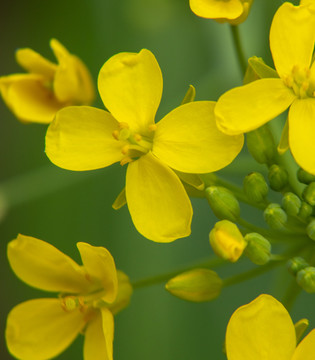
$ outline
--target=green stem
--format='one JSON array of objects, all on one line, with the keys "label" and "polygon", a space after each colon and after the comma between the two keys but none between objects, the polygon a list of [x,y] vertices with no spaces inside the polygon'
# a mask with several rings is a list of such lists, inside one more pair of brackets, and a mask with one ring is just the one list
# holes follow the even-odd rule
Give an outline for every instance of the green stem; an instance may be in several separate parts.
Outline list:
[{"label": "green stem", "polygon": [[286,308],[289,312],[291,310],[299,294],[301,293],[302,289],[298,284],[297,284],[295,279],[292,279],[292,280],[286,292],[282,301],[282,303]]},{"label": "green stem", "polygon": [[151,277],[132,282],[132,286],[134,289],[141,288],[154,285],[157,284],[168,281],[170,279],[186,271],[188,271],[197,268],[215,268],[226,263],[226,261],[220,258],[216,257],[211,259],[192,266],[187,266],[177,270],[169,272],[159,275]]},{"label": "green stem", "polygon": [[243,75],[245,74],[247,66],[247,63],[242,46],[241,44],[239,31],[239,27],[234,25],[230,25],[233,41],[235,48],[239,65],[241,69]]}]

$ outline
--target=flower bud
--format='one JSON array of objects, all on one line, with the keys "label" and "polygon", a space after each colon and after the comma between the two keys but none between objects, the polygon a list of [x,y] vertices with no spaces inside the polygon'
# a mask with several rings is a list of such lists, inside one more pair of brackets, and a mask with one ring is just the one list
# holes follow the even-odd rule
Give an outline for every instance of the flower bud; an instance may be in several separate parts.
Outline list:
[{"label": "flower bud", "polygon": [[195,269],[183,273],[169,280],[165,286],[166,290],[170,292],[171,294],[180,298],[186,300],[194,302],[201,302],[210,301],[216,298],[220,295],[222,288],[223,282],[216,272],[209,269]]},{"label": "flower bud", "polygon": [[287,215],[283,209],[281,208],[279,204],[272,203],[267,206],[264,212],[264,218],[269,227],[275,230],[282,230],[287,220]]},{"label": "flower bud", "polygon": [[299,168],[299,170],[297,172],[297,177],[300,182],[306,184],[310,184],[310,183],[315,181],[315,175],[313,175],[307,172],[301,168]]},{"label": "flower bud", "polygon": [[289,216],[297,216],[300,210],[301,206],[301,201],[299,197],[293,193],[289,192],[288,192],[284,194],[282,200],[282,205],[284,209]]},{"label": "flower bud", "polygon": [[310,221],[306,228],[306,232],[310,239],[315,240],[315,219],[314,219]]},{"label": "flower bud", "polygon": [[314,293],[315,291],[315,268],[310,266],[299,271],[296,278],[298,283],[306,292],[310,293]]},{"label": "flower bud", "polygon": [[231,221],[235,221],[239,218],[240,214],[240,207],[238,201],[235,197],[233,193],[223,187],[217,186],[210,186],[205,189],[205,194],[209,204],[212,210],[216,216],[220,219],[227,219]]},{"label": "flower bud", "polygon": [[287,171],[278,165],[274,164],[269,168],[268,177],[270,185],[271,188],[276,191],[280,191],[284,188],[288,181],[288,176]]},{"label": "flower bud", "polygon": [[247,243],[246,249],[245,250],[245,254],[254,264],[259,265],[263,265],[267,263],[270,259],[271,255],[271,245],[269,241],[261,235],[257,233],[250,233],[246,235],[245,236],[245,240]]},{"label": "flower bud", "polygon": [[267,126],[263,126],[246,134],[246,138],[247,142],[247,146],[250,153],[257,162],[261,164],[270,164],[274,161],[276,154],[276,146],[271,132]]},{"label": "flower bud", "polygon": [[310,205],[313,206],[315,205],[315,182],[311,182],[304,190],[302,194],[303,199]]},{"label": "flower bud", "polygon": [[313,212],[313,208],[308,204],[302,200],[300,210],[298,214],[299,217],[304,220],[307,220],[312,213]]},{"label": "flower bud", "polygon": [[291,259],[290,259],[287,264],[287,267],[290,273],[294,276],[296,276],[299,271],[307,267],[309,267],[309,264],[301,257],[295,257]]},{"label": "flower bud", "polygon": [[237,226],[233,223],[227,220],[223,220],[216,223],[214,227],[210,232],[209,237],[210,243],[215,253],[222,258],[231,262],[235,262],[239,259],[243,252],[247,244]]},{"label": "flower bud", "polygon": [[261,174],[257,172],[253,172],[249,174],[244,178],[243,186],[244,184],[244,191],[247,197],[254,202],[258,203],[263,201],[267,195],[268,193],[268,186],[262,174]]}]

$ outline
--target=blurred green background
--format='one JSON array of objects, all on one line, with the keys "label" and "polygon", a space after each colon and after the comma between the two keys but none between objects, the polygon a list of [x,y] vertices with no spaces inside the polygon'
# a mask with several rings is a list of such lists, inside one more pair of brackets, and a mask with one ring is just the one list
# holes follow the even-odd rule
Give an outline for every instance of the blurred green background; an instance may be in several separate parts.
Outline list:
[{"label": "blurred green background", "polygon": [[[74,173],[59,169],[50,163],[44,152],[45,125],[19,123],[1,101],[0,106],[0,188],[6,197],[7,203],[0,206],[5,215],[0,224],[1,305],[0,334],[0,356],[2,360],[12,359],[6,349],[3,335],[7,313],[15,305],[28,299],[47,295],[24,284],[10,270],[6,257],[6,244],[19,233],[36,237],[51,243],[80,262],[75,245],[78,240],[104,246],[114,255],[117,267],[127,273],[132,280],[153,276],[195,263],[213,255],[208,240],[208,234],[216,220],[204,199],[193,199],[194,214],[191,237],[168,244],[158,244],[145,239],[135,230],[126,207],[117,212],[111,208],[111,204],[124,185],[125,168],[117,164],[108,168],[86,173]],[[164,92],[157,120],[179,104],[190,83],[196,87],[198,100],[215,100],[225,91],[241,83],[241,77],[234,51],[229,26],[199,18],[190,11],[188,0],[45,0],[15,0],[2,2],[0,14],[1,76],[22,71],[15,62],[14,53],[17,48],[30,47],[54,61],[48,42],[54,37],[85,62],[91,71],[95,82],[100,68],[109,57],[121,51],[137,52],[143,48],[150,49],[155,55],[161,67],[164,79]],[[225,289],[220,297],[211,303],[193,304],[173,297],[165,291],[162,284],[134,291],[130,307],[116,316],[115,325],[114,358],[118,360],[137,359],[199,359],[225,359],[222,349],[226,325],[231,314],[237,307],[250,301],[262,292],[271,293],[280,299],[284,292],[283,270],[272,272],[243,284]],[[248,20],[240,26],[246,56],[261,56],[272,66],[268,41],[269,29],[273,14],[281,4],[281,0],[255,0]],[[246,170],[241,167],[250,156],[244,150],[240,157],[222,173],[232,181],[241,182],[244,175],[259,168],[249,160]],[[313,328],[315,324],[314,296],[302,294],[293,309],[293,318],[308,317]],[[58,359],[82,359],[82,336]],[[220,276],[229,276],[253,266],[245,260],[238,264],[217,269]],[[252,213],[245,207],[242,214],[259,224],[263,222],[261,213]],[[94,105],[102,107],[99,96]]]}]

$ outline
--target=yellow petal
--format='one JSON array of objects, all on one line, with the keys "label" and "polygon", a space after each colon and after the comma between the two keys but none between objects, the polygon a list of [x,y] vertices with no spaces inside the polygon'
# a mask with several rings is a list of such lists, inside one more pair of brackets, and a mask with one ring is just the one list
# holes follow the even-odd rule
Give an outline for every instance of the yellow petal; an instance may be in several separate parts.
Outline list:
[{"label": "yellow petal", "polygon": [[88,104],[92,102],[95,95],[93,83],[90,73],[84,63],[77,57],[69,53],[60,42],[53,38],[50,43],[50,44],[60,64],[57,66],[53,85],[55,94],[58,100],[62,102],[67,102],[71,104]]},{"label": "yellow petal", "polygon": [[243,86],[232,89],[221,96],[218,101],[214,111],[219,129],[227,134],[232,135],[238,134],[251,131],[261,126],[276,117],[288,108],[295,98],[294,92],[284,85],[281,79],[261,79]]},{"label": "yellow petal", "polygon": [[301,342],[298,346],[292,358],[292,360],[314,360],[315,358],[315,345],[314,347],[315,341],[315,329],[313,329]]},{"label": "yellow petal", "polygon": [[125,308],[129,304],[131,296],[133,292],[133,289],[128,276],[126,274],[119,270],[117,270],[118,286],[118,291],[117,296],[114,302],[108,306],[108,308],[114,316],[116,314]]},{"label": "yellow petal", "polygon": [[309,98],[295,100],[290,109],[288,118],[289,124],[289,143],[291,151],[297,163],[305,170],[310,173],[315,174],[315,144],[314,140],[315,128],[315,124],[314,120],[315,114],[315,98]]},{"label": "yellow petal", "polygon": [[237,155],[240,152],[243,145],[243,136],[228,136],[217,129],[214,114],[214,110],[215,102],[205,101],[190,102],[175,109],[167,115],[157,124],[152,151],[160,160],[172,168],[183,172],[194,173],[206,173],[216,171],[228,165]]},{"label": "yellow petal", "polygon": [[55,119],[49,127],[46,136],[46,154],[53,163],[60,167],[70,170],[89,170],[96,169],[108,166],[115,162],[120,161],[123,157],[121,150],[124,144],[113,137],[112,133],[118,129],[118,123],[108,112],[95,108],[83,106],[65,108],[58,112]]},{"label": "yellow petal", "polygon": [[275,66],[280,77],[285,77],[291,74],[292,68],[295,64],[302,68],[309,68],[313,52],[315,39],[315,34],[314,30],[315,26],[315,17],[309,8],[302,6],[295,6],[288,2],[286,2],[280,6],[273,19],[270,31],[270,46]]},{"label": "yellow petal", "polygon": [[206,18],[215,19],[219,18],[234,19],[240,16],[243,12],[243,6],[241,0],[227,0],[223,1],[213,0],[190,0],[190,7],[193,12],[197,15]]},{"label": "yellow petal", "polygon": [[282,304],[270,295],[261,295],[250,303],[237,309],[233,314],[227,326],[226,339],[226,348],[228,360],[287,360],[291,359],[295,349],[296,342],[295,329],[291,319],[287,311]]},{"label": "yellow petal", "polygon": [[135,131],[140,131],[143,136],[147,132],[149,125],[153,124],[155,115],[161,99],[163,82],[160,68],[154,56],[150,51],[144,49],[138,53],[120,53],[110,58],[103,66],[100,71],[98,79],[98,88],[103,102],[106,107],[119,122],[125,122]]},{"label": "yellow petal", "polygon": [[19,64],[26,70],[31,73],[43,75],[45,78],[52,80],[54,76],[56,68],[56,64],[53,63],[48,60],[33,50],[29,48],[24,48],[16,50],[16,59]]},{"label": "yellow petal", "polygon": [[6,334],[6,340],[8,348],[11,354],[19,359],[28,360],[43,360],[50,359],[58,355],[66,349],[74,340],[85,325],[84,315],[78,309],[68,313],[61,307],[60,300],[47,298],[48,299],[37,299],[24,302],[18,305],[12,309],[7,318]]},{"label": "yellow petal", "polygon": [[91,277],[96,279],[102,282],[103,287],[106,292],[105,296],[103,296],[103,300],[110,303],[114,301],[117,295],[118,282],[117,277],[116,269],[113,257],[107,249],[103,247],[95,247],[83,242],[76,243],[77,244],[85,270]]},{"label": "yellow petal", "polygon": [[285,123],[284,128],[283,128],[279,144],[277,148],[278,153],[281,155],[285,153],[289,148],[288,133],[288,119]]},{"label": "yellow petal", "polygon": [[113,209],[118,210],[124,206],[125,204],[126,206],[126,200],[125,189],[124,187],[116,198],[113,204],[112,205]]},{"label": "yellow petal", "polygon": [[136,228],[142,235],[151,240],[159,242],[170,242],[178,238],[187,237],[190,233],[190,227],[192,216],[192,210],[190,202],[182,184],[173,171],[166,166],[152,154],[149,153],[128,165],[126,180],[126,194],[127,204],[133,221]]},{"label": "yellow petal", "polygon": [[89,281],[87,280],[86,275],[82,268],[76,262],[53,246],[46,242],[35,238],[23,235],[19,235],[16,239],[9,242],[7,250],[8,257],[11,268],[20,279],[29,285],[47,291],[78,293],[87,290],[91,286]]},{"label": "yellow petal", "polygon": [[105,308],[100,308],[100,314],[97,316],[89,323],[85,333],[84,350],[84,360],[113,360],[113,348],[114,326],[114,320],[113,316],[109,310]]},{"label": "yellow petal", "polygon": [[55,114],[63,105],[56,100],[51,90],[48,89],[44,84],[44,80],[38,76],[36,78],[30,74],[29,76],[25,75],[25,77],[19,79],[17,78],[7,87],[5,97],[7,102],[17,118],[26,121],[41,123],[49,123],[52,121]]}]

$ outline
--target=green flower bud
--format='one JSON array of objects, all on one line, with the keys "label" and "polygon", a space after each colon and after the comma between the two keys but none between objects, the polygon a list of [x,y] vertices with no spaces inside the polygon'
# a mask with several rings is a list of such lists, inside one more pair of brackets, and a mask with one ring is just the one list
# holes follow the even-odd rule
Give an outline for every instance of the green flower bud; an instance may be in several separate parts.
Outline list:
[{"label": "green flower bud", "polygon": [[309,264],[301,257],[294,257],[287,262],[287,267],[290,273],[294,276],[296,276],[299,271],[307,267],[309,267]]},{"label": "green flower bud", "polygon": [[247,244],[237,226],[233,223],[227,220],[223,220],[216,223],[214,227],[210,232],[209,237],[210,243],[215,253],[222,258],[231,262],[235,262],[239,259],[243,252]]},{"label": "green flower bud", "polygon": [[210,186],[205,189],[205,194],[209,204],[212,210],[216,216],[220,219],[227,219],[231,221],[235,221],[239,218],[240,214],[240,207],[238,201],[235,197],[233,193],[223,187],[215,186]]},{"label": "green flower bud", "polygon": [[257,162],[263,164],[269,164],[273,163],[276,156],[276,146],[271,132],[267,126],[263,126],[255,130],[247,133],[246,137],[248,150]]},{"label": "green flower bud", "polygon": [[269,227],[275,230],[282,230],[287,220],[287,215],[283,209],[281,208],[279,204],[271,203],[273,204],[268,205],[265,210],[264,213],[264,218]]},{"label": "green flower bud", "polygon": [[298,216],[302,219],[307,220],[312,213],[313,212],[313,208],[308,204],[306,202],[302,201],[299,213],[298,212]]},{"label": "green flower bud", "polygon": [[315,268],[309,266],[299,271],[296,278],[298,283],[306,292],[310,293],[314,293],[315,291]]},{"label": "green flower bud", "polygon": [[267,263],[270,259],[271,255],[271,245],[269,241],[261,235],[257,233],[250,233],[246,235],[245,236],[245,240],[247,243],[244,254],[255,264],[259,265],[263,265]]},{"label": "green flower bud", "polygon": [[282,200],[282,205],[287,214],[291,216],[297,216],[300,210],[301,206],[301,201],[299,197],[293,193],[289,192],[288,192],[284,194]]},{"label": "green flower bud", "polygon": [[310,221],[306,228],[307,235],[308,235],[310,239],[315,240],[315,219],[314,219]]},{"label": "green flower bud", "polygon": [[304,190],[302,194],[303,199],[310,205],[313,206],[315,205],[315,182],[311,182]]},{"label": "green flower bud", "polygon": [[308,184],[312,182],[315,182],[315,175],[313,175],[307,172],[301,168],[299,168],[299,170],[297,172],[297,177],[300,182],[306,184]]},{"label": "green flower bud", "polygon": [[269,168],[268,177],[270,185],[271,188],[276,191],[280,191],[284,188],[288,181],[288,176],[287,171],[278,165],[274,164]]},{"label": "green flower bud", "polygon": [[183,273],[169,280],[165,286],[166,290],[170,292],[171,294],[180,298],[186,300],[194,302],[201,302],[210,301],[216,298],[220,295],[222,288],[223,282],[216,272],[209,269],[195,269]]},{"label": "green flower bud", "polygon": [[263,201],[267,195],[269,189],[267,184],[262,174],[261,174],[257,172],[253,172],[249,174],[244,178],[243,186],[244,184],[244,191],[247,197],[251,200],[258,203]]}]

